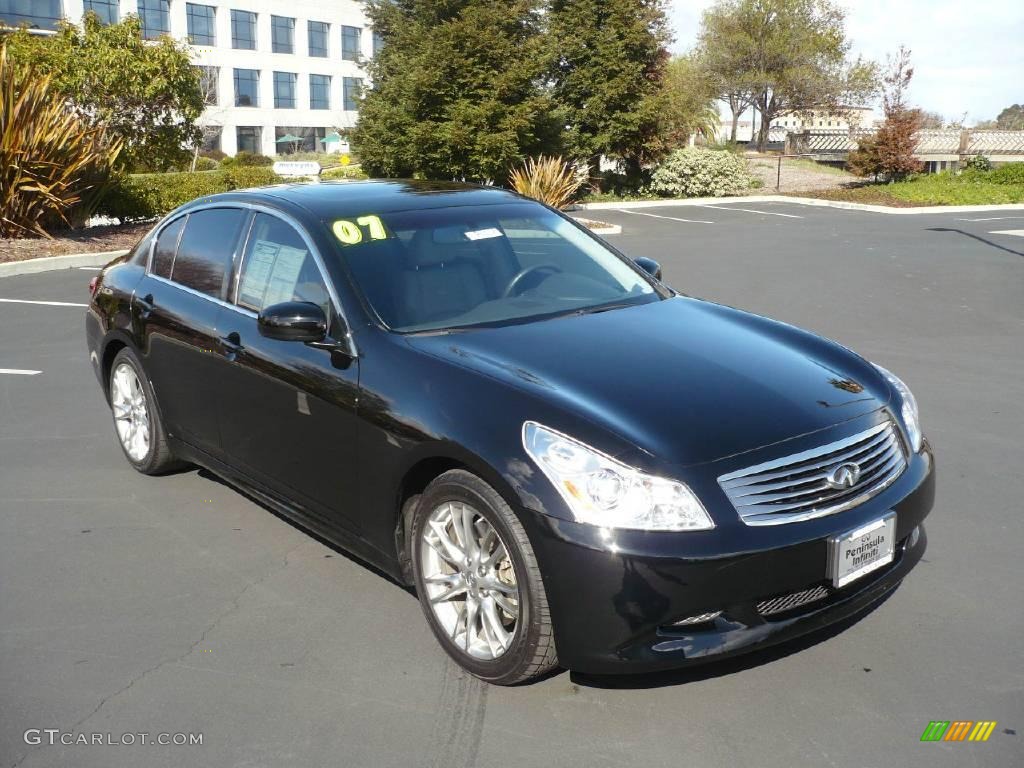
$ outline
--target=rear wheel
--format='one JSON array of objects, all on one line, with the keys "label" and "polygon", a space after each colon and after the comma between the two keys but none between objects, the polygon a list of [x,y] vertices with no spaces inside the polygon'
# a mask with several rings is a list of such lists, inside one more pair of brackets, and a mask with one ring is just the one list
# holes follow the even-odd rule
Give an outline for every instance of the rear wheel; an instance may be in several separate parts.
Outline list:
[{"label": "rear wheel", "polygon": [[434,480],[420,498],[413,521],[411,545],[414,576],[421,605],[434,634],[451,657],[470,673],[495,684],[514,684],[542,674],[558,665],[548,606],[536,558],[520,522],[498,493],[479,478],[463,470],[452,470]]},{"label": "rear wheel", "polygon": [[182,465],[173,455],[167,443],[166,436],[156,408],[153,393],[136,355],[127,347],[118,352],[111,365],[109,385],[110,406],[112,410],[116,434],[125,456],[135,469],[142,473],[152,475],[165,473]]}]

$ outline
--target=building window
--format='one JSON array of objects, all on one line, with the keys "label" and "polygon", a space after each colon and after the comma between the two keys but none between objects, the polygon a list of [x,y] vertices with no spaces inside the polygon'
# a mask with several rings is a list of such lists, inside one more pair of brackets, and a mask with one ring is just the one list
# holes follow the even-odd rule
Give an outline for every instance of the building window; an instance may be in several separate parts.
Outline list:
[{"label": "building window", "polygon": [[254,154],[261,154],[261,126],[238,126],[236,132],[237,152],[245,151]]},{"label": "building window", "polygon": [[217,105],[219,102],[219,91],[218,87],[219,71],[218,67],[200,65],[200,88],[206,105]]},{"label": "building window", "polygon": [[190,3],[186,3],[187,30],[189,43],[195,45],[204,45],[211,46],[215,45],[215,7]]},{"label": "building window", "polygon": [[142,30],[143,39],[153,39],[169,32],[169,0],[138,0],[138,14],[140,18]]},{"label": "building window", "polygon": [[259,71],[250,69],[234,69],[234,76],[235,98],[235,106],[248,106],[255,107],[259,105],[258,90],[259,92]]},{"label": "building window", "polygon": [[202,141],[202,152],[220,152],[222,145],[222,132],[223,130],[221,126],[203,126],[201,129],[203,138]]},{"label": "building window", "polygon": [[328,57],[329,23],[314,21],[308,21],[308,53],[310,57]]},{"label": "building window", "polygon": [[272,14],[271,19],[272,43],[272,51],[276,53],[294,53],[294,34],[295,18],[275,16]]},{"label": "building window", "polygon": [[0,5],[0,22],[9,27],[18,27],[25,24],[29,29],[56,30],[62,15],[61,0],[1,0]]},{"label": "building window", "polygon": [[372,37],[372,53],[375,57],[380,51],[384,44],[383,37],[377,32],[373,30]]},{"label": "building window", "polygon": [[87,12],[91,10],[95,12],[101,23],[108,24],[117,24],[119,16],[119,4],[118,0],[85,0],[84,5],[84,11]]},{"label": "building window", "polygon": [[256,32],[257,14],[247,11],[231,10],[231,23],[232,47],[235,49],[256,50]]},{"label": "building window", "polygon": [[326,75],[310,74],[310,109],[314,109],[325,110],[330,109],[330,87],[331,77]]},{"label": "building window", "polygon": [[295,98],[296,82],[297,77],[296,73],[278,72],[274,71],[274,107],[279,109],[284,108],[296,108]]},{"label": "building window", "polygon": [[343,80],[343,109],[346,111],[354,111],[358,109],[358,101],[359,95],[362,85],[362,80],[359,78],[345,77]]},{"label": "building window", "polygon": [[[277,153],[284,155],[299,151],[305,152],[318,151],[324,151],[324,140],[327,129],[322,127],[318,128],[291,126],[275,126],[275,144]],[[277,141],[287,136],[295,137],[286,141]]]},{"label": "building window", "polygon": [[361,28],[348,26],[342,26],[342,60],[358,61],[360,53]]}]

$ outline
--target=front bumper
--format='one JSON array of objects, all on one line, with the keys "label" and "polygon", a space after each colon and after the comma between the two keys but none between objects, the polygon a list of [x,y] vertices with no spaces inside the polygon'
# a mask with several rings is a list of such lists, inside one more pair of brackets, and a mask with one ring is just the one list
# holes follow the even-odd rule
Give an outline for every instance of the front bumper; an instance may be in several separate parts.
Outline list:
[{"label": "front bumper", "polygon": [[[709,661],[766,647],[816,630],[860,612],[892,591],[923,556],[927,540],[922,523],[934,503],[933,457],[927,444],[922,453],[913,457],[899,480],[879,495],[852,510],[805,522],[758,528],[737,523],[698,533],[670,533],[600,529],[524,510],[521,515],[539,561],[551,610],[560,664],[573,670],[593,674],[657,671]],[[891,509],[897,514],[895,561],[839,589],[832,589],[826,577],[828,538],[881,517]],[[765,611],[764,601],[810,590],[820,597],[811,602],[778,612]],[[718,611],[722,614],[700,625],[670,626],[682,619]]]}]

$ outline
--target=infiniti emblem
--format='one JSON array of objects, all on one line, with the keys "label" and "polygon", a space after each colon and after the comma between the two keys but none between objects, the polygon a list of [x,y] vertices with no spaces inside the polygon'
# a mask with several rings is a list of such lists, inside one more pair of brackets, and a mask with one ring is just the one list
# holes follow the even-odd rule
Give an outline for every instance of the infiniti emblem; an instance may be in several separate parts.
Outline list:
[{"label": "infiniti emblem", "polygon": [[848,489],[853,487],[858,482],[861,471],[859,464],[848,462],[839,465],[830,470],[826,477],[826,481],[829,486],[834,489]]}]

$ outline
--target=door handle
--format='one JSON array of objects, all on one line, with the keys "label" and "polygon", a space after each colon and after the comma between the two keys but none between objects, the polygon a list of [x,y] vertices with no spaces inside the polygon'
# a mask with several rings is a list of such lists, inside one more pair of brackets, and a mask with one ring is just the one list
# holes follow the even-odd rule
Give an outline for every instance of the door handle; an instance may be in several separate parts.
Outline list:
[{"label": "door handle", "polygon": [[232,332],[224,336],[220,337],[219,341],[225,352],[226,357],[233,360],[236,354],[240,351],[244,349],[238,332]]},{"label": "door handle", "polygon": [[155,308],[154,299],[153,294],[148,294],[144,297],[140,298],[136,298],[136,304],[139,308],[139,315],[140,319],[147,320]]}]

